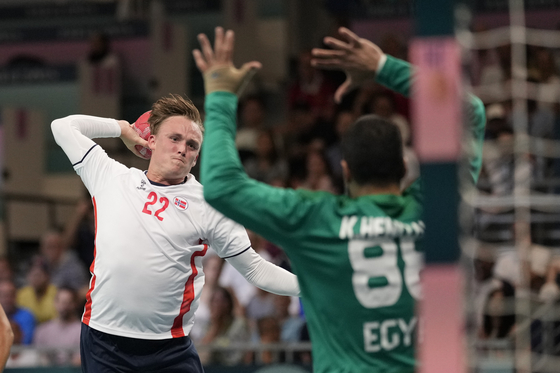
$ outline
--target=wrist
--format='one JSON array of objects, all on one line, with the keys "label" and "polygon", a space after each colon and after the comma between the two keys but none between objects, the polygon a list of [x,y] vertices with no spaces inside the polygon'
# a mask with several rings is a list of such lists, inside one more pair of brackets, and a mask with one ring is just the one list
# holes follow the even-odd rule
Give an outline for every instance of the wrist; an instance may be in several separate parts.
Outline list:
[{"label": "wrist", "polygon": [[126,129],[130,127],[130,123],[128,121],[124,120],[117,120],[117,124],[119,125],[120,131],[119,137],[120,137],[125,133]]}]

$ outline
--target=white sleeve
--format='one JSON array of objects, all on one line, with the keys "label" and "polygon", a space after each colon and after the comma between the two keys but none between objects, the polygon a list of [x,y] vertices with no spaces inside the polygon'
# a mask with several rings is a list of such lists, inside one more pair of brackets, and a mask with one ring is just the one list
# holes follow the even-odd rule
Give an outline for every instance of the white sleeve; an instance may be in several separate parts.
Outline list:
[{"label": "white sleeve", "polygon": [[95,144],[91,139],[95,138],[118,137],[122,134],[117,121],[113,119],[82,115],[72,115],[64,118],[54,120],[51,125],[52,132],[56,142],[64,151],[73,165],[82,160],[87,153]]},{"label": "white sleeve", "polygon": [[250,248],[240,254],[226,259],[232,266],[246,278],[248,282],[264,290],[278,295],[295,296],[299,296],[300,292],[296,276],[288,271],[265,260],[253,249]]}]

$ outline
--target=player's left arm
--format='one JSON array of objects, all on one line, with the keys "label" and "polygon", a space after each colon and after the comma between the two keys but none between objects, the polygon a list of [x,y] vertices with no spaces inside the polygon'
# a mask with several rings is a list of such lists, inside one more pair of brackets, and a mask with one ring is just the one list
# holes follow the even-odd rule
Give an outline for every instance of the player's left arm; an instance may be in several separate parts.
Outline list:
[{"label": "player's left arm", "polygon": [[240,254],[226,259],[232,266],[246,278],[248,282],[264,290],[275,294],[289,296],[299,296],[300,291],[296,276],[282,268],[262,258],[254,249],[250,248]]},{"label": "player's left arm", "polygon": [[245,63],[240,71],[233,66],[232,59],[234,36],[232,30],[225,33],[222,28],[217,28],[214,50],[205,35],[199,35],[202,51],[197,50],[193,51],[197,66],[204,76],[206,93],[205,108],[206,113],[204,142],[201,154],[201,180],[204,186],[204,196],[207,202],[229,218],[266,237],[275,237],[277,241],[293,239],[294,232],[302,227],[313,207],[312,200],[293,190],[277,188],[250,179],[243,169],[234,141],[236,133],[236,115],[238,100],[236,94],[249,77],[252,69],[260,67],[260,63],[256,62]]}]

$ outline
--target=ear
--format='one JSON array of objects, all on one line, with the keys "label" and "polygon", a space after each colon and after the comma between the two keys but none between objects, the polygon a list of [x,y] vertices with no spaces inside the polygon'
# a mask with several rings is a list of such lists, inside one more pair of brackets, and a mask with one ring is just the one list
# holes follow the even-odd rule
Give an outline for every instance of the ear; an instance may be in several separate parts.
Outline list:
[{"label": "ear", "polygon": [[342,173],[344,181],[348,183],[352,180],[352,176],[349,168],[347,163],[344,159],[342,160],[341,161]]},{"label": "ear", "polygon": [[148,141],[148,145],[150,149],[150,150],[154,151],[156,146],[155,145],[155,135],[150,134],[150,135],[147,140]]}]

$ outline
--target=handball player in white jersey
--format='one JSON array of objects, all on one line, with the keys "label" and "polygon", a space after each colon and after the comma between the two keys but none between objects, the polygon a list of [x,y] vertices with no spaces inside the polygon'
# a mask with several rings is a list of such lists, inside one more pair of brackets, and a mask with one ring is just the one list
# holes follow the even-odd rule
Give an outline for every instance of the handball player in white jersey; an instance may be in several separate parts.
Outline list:
[{"label": "handball player in white jersey", "polygon": [[[81,115],[73,115],[53,121],[52,130],[57,144],[61,146],[92,196],[96,222],[95,256],[90,268],[92,275],[82,322],[81,348],[82,370],[86,372],[203,372],[198,355],[189,337],[204,282],[201,260],[210,247],[246,277],[249,282],[265,290],[282,295],[299,295],[299,288],[294,275],[262,259],[251,247],[245,229],[214,210],[203,199],[203,187],[189,171],[197,162],[204,132],[199,112],[190,101],[174,94],[158,100],[153,106],[149,121],[151,134],[147,141],[139,137],[127,121]],[[91,138],[120,137],[129,149],[141,157],[134,145],[150,147],[152,154],[147,171],[127,167],[109,157]]]}]

